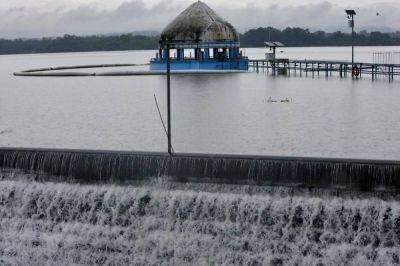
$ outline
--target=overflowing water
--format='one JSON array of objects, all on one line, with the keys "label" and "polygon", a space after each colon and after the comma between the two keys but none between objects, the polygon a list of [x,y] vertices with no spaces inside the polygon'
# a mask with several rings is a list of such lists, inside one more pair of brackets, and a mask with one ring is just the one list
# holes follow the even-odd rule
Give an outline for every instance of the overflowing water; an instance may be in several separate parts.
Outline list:
[{"label": "overflowing water", "polygon": [[375,198],[319,196],[288,193],[287,189],[278,189],[254,193],[236,186],[210,184],[206,186],[192,184],[188,187],[181,185],[174,186],[165,181],[121,187],[111,186],[41,183],[17,180],[2,180],[0,184],[0,264],[19,264],[42,265],[46,264],[71,265],[89,264],[136,265],[146,264],[205,265],[213,264],[260,265],[398,265],[400,258],[400,204],[396,200]]},{"label": "overflowing water", "polygon": [[176,154],[172,156],[161,153],[143,153],[108,151],[40,150],[34,149],[0,149],[0,169],[24,170],[29,173],[38,174],[36,180],[45,181],[50,176],[52,181],[54,176],[68,180],[79,180],[85,182],[128,182],[147,178],[167,176],[186,181],[203,182],[209,180],[216,182],[249,184],[302,186],[324,188],[337,188],[368,191],[400,191],[400,162],[396,161],[351,160],[333,159],[278,157],[187,154]]}]

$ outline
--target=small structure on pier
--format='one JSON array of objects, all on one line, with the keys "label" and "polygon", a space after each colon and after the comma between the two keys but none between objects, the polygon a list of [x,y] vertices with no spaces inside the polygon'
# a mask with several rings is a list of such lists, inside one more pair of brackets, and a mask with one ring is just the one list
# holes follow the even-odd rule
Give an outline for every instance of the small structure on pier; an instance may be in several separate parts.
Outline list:
[{"label": "small structure on pier", "polygon": [[283,46],[285,45],[280,42],[264,42],[264,43],[269,50],[270,51],[265,54],[265,61],[270,63],[274,74],[283,75],[288,75],[289,59],[279,58],[278,60],[276,57],[276,49],[279,47],[285,47]]},{"label": "small structure on pier", "polygon": [[267,61],[272,61],[276,59],[276,48],[279,47],[284,47],[284,45],[280,42],[264,42],[264,43],[268,49],[269,47],[270,52],[267,52],[265,55]]},{"label": "small structure on pier", "polygon": [[194,3],[185,10],[168,25],[162,33],[159,43],[159,51],[156,57],[151,60],[150,65],[150,70],[166,70],[167,60],[167,49],[176,51],[170,54],[174,57],[171,60],[171,69],[176,70],[201,69],[210,70],[248,70],[248,58],[243,56],[240,50],[240,46],[239,35],[233,26],[218,15],[208,6],[204,3],[199,1]]}]

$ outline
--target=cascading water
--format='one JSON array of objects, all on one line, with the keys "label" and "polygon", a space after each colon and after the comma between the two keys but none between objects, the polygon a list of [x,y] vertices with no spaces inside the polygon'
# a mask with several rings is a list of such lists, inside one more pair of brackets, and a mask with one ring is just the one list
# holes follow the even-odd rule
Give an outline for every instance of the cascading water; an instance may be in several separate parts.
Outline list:
[{"label": "cascading water", "polygon": [[160,153],[143,153],[108,151],[43,150],[37,149],[8,149],[2,148],[0,152],[0,169],[18,169],[32,173],[45,174],[78,180],[86,182],[123,182],[141,179],[168,176],[183,180],[194,179],[201,182],[212,179],[217,182],[264,185],[283,185],[328,188],[345,188],[354,190],[373,191],[400,191],[400,162],[333,159],[282,157],[186,154],[177,154],[173,156]]},{"label": "cascading water", "polygon": [[[165,154],[145,153],[10,149],[0,149],[0,265],[31,264],[35,265],[52,264],[84,265],[97,264],[157,265],[161,264],[188,265],[231,264],[238,265],[400,265],[400,197],[398,193],[400,186],[400,163],[396,162],[238,156],[182,154],[171,157]],[[284,184],[292,188],[270,187],[269,184]]]},{"label": "cascading water", "polygon": [[356,193],[343,197],[323,196],[323,192],[318,195],[308,195],[296,189],[274,188],[260,188],[248,186],[211,184],[183,184],[162,180],[154,183],[125,186],[40,183],[18,179],[14,176],[0,181],[0,264],[61,265],[101,264],[124,265],[162,264],[187,265],[233,264],[243,265],[398,265],[400,261],[400,205],[397,200],[372,197],[358,197]]}]

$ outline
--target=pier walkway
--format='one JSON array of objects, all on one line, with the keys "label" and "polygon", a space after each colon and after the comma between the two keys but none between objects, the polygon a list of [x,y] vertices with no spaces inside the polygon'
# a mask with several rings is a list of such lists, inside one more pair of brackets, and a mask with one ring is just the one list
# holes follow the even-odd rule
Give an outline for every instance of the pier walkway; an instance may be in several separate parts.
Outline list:
[{"label": "pier walkway", "polygon": [[364,63],[356,62],[353,67],[351,62],[345,61],[306,60],[292,60],[284,59],[268,60],[262,59],[258,60],[251,59],[249,62],[249,68],[257,72],[261,71],[276,74],[284,75],[313,76],[311,77],[323,75],[327,77],[331,76],[335,74],[342,78],[347,77],[354,77],[356,78],[369,77],[373,80],[380,79],[385,79],[392,81],[396,78],[400,77],[400,64],[386,64]]}]

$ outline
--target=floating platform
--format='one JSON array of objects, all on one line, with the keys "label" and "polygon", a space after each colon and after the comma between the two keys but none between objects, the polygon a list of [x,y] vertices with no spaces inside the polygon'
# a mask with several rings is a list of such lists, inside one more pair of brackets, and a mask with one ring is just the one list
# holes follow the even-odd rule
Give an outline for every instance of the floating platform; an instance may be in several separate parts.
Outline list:
[{"label": "floating platform", "polygon": [[[171,70],[207,70],[211,71],[232,70],[247,71],[249,68],[249,62],[247,58],[241,58],[233,60],[225,59],[226,60],[208,59],[199,60],[191,59],[181,59],[183,60],[173,59],[171,61]],[[166,66],[167,64],[166,60],[163,60],[155,58],[150,61],[150,69],[155,71],[160,70],[166,70]]]},{"label": "floating platform", "polygon": [[145,152],[110,151],[74,150],[40,149],[11,148],[0,148],[0,167],[3,171],[12,170],[20,170],[30,174],[44,174],[50,177],[60,177],[64,180],[78,181],[91,183],[100,182],[126,182],[144,179],[162,177],[170,177],[180,181],[211,182],[256,185],[288,186],[310,188],[324,188],[346,190],[367,191],[400,192],[400,161],[312,158],[238,155],[196,154],[176,154],[170,157],[167,153]]},{"label": "floating platform", "polygon": [[[89,76],[142,76],[163,75],[167,74],[166,70],[152,70],[118,71],[96,72],[77,72],[65,71],[68,70],[84,69],[103,68],[130,67],[144,66],[148,66],[148,64],[103,64],[101,65],[92,65],[70,66],[66,66],[49,68],[31,69],[13,73],[16,76],[39,77],[69,77],[78,76],[82,77]],[[190,75],[205,74],[229,74],[246,73],[249,71],[239,70],[234,70],[224,69],[218,70],[194,69],[192,70],[172,70],[171,73],[173,75],[185,75],[192,74]]]}]

